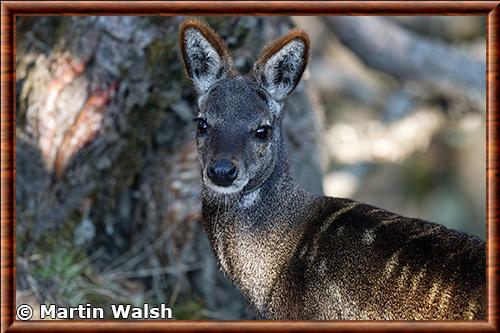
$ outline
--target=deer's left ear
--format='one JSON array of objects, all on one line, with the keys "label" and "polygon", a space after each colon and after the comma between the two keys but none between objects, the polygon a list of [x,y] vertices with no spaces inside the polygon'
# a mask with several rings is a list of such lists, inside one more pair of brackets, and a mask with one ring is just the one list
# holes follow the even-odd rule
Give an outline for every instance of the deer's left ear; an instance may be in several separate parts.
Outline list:
[{"label": "deer's left ear", "polygon": [[262,52],[255,64],[252,73],[255,80],[263,86],[274,100],[281,102],[290,94],[299,82],[302,74],[306,66],[309,52],[309,39],[306,33],[299,30],[295,30],[283,37],[269,44]]},{"label": "deer's left ear", "polygon": [[191,81],[199,96],[204,95],[216,82],[225,77],[234,74],[234,70],[232,66],[232,59],[227,47],[219,36],[209,27],[203,23],[197,20],[186,20],[181,26],[179,30],[181,51],[187,75]]}]

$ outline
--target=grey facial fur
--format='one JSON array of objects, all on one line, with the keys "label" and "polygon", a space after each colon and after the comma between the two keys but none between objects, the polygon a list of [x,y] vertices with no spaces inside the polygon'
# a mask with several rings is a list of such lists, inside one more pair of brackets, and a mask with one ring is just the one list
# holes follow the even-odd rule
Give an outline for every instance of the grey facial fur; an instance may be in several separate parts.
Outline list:
[{"label": "grey facial fur", "polygon": [[[207,177],[207,168],[210,163],[223,158],[233,161],[238,166],[239,172],[234,191],[226,190],[226,193],[234,193],[241,190],[249,191],[259,186],[269,175],[274,166],[278,153],[281,148],[280,118],[273,115],[269,112],[266,100],[259,96],[259,87],[247,77],[237,77],[222,80],[212,89],[200,106],[199,117],[203,118],[209,125],[207,133],[197,136],[197,141],[204,184],[210,188],[220,192],[225,191],[214,186]],[[261,126],[269,126],[273,128],[268,139],[262,140],[255,137],[255,131]]]}]

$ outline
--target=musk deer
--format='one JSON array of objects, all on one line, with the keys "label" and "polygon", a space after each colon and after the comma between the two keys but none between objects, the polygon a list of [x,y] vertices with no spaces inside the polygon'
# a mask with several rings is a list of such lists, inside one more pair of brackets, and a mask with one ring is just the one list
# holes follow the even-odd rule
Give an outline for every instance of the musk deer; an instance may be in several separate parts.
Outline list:
[{"label": "musk deer", "polygon": [[309,39],[303,31],[293,31],[265,47],[249,74],[241,75],[235,69],[228,49],[220,37],[206,25],[196,20],[187,20],[180,26],[180,45],[186,72],[197,93],[197,144],[202,180],[202,216],[208,238],[221,268],[254,307],[259,317],[265,319],[327,319],[332,320],[363,319],[414,320],[424,319],[453,320],[485,319],[486,298],[485,281],[486,266],[485,243],[479,239],[420,219],[403,217],[379,208],[351,200],[314,195],[303,190],[290,176],[281,127],[284,101],[298,83],[308,61]]}]

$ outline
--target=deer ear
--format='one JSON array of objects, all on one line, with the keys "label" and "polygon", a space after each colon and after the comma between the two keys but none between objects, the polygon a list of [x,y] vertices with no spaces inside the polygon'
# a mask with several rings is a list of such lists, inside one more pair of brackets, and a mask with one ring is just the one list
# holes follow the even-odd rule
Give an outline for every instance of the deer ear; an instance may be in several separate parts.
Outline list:
[{"label": "deer ear", "polygon": [[275,100],[279,102],[283,101],[293,90],[299,82],[302,74],[306,66],[309,52],[309,38],[305,32],[298,30],[294,30],[285,36],[269,44],[262,52],[255,64],[253,70],[253,75],[256,81],[260,83]]},{"label": "deer ear", "polygon": [[227,47],[219,36],[208,26],[197,20],[187,20],[181,26],[179,31],[182,56],[187,75],[199,95],[205,94],[215,83],[233,72],[232,64],[232,60]]}]

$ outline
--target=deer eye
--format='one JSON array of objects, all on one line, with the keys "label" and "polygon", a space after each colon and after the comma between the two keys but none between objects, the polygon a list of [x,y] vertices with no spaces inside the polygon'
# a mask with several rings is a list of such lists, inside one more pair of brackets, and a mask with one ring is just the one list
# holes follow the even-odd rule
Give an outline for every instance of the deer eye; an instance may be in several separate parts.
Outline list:
[{"label": "deer eye", "polygon": [[264,140],[268,139],[271,132],[272,128],[271,126],[266,125],[258,128],[255,132],[255,136],[259,139]]},{"label": "deer eye", "polygon": [[202,118],[195,118],[194,121],[197,121],[197,130],[198,134],[205,134],[207,131],[209,127],[208,123]]}]

